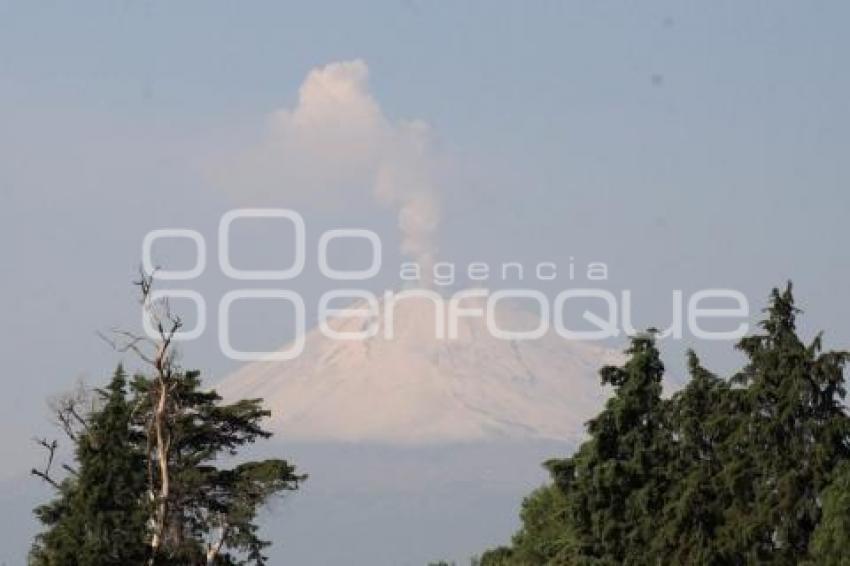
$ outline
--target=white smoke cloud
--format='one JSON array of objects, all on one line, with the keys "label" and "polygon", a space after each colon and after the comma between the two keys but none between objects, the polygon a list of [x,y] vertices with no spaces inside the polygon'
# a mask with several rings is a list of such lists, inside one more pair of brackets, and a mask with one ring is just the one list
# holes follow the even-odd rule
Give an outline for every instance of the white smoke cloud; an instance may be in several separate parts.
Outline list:
[{"label": "white smoke cloud", "polygon": [[376,202],[398,210],[398,224],[402,233],[401,252],[420,263],[424,270],[430,269],[436,252],[434,239],[439,220],[439,201],[435,178],[437,166],[430,127],[420,120],[389,120],[370,92],[368,82],[368,66],[361,60],[333,63],[311,70],[300,87],[297,104],[293,108],[276,110],[268,118],[268,128],[259,142],[219,167],[219,178],[232,190],[237,190],[241,199],[254,205],[262,204],[317,208],[355,208],[363,202]]}]

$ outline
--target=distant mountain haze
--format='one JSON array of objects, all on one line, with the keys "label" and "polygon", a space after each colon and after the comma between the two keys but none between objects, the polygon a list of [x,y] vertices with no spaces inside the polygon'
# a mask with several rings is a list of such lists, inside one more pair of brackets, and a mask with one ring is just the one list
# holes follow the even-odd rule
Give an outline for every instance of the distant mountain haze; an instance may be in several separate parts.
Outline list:
[{"label": "distant mountain haze", "polygon": [[[492,336],[483,317],[459,316],[456,337],[438,338],[434,301],[423,297],[397,298],[389,315],[395,328],[392,338],[385,338],[383,326],[374,337],[354,340],[330,339],[317,328],[307,334],[302,355],[290,361],[250,363],[216,386],[226,399],[263,397],[273,416],[267,425],[282,440],[333,442],[372,442],[396,444],[421,444],[530,439],[575,442],[583,433],[583,423],[600,409],[607,395],[598,378],[599,367],[621,361],[620,354],[592,343],[567,341],[552,332],[537,340],[507,340]],[[536,316],[500,300],[496,313],[499,328],[517,331],[537,327]],[[338,332],[356,332],[372,322],[344,314],[329,321],[328,326]],[[388,304],[380,301],[378,321],[384,321]],[[355,303],[349,309],[364,309],[365,303]],[[464,303],[464,308],[475,308],[471,300]]]},{"label": "distant mountain haze", "polygon": [[[549,458],[570,455],[584,434],[584,422],[599,412],[607,395],[597,373],[602,365],[622,362],[621,354],[591,343],[569,342],[551,332],[539,340],[515,341],[493,337],[482,317],[458,317],[457,338],[437,338],[435,301],[424,298],[399,297],[392,303],[379,300],[374,321],[349,315],[368,306],[363,302],[352,303],[342,315],[329,320],[328,327],[339,332],[356,332],[377,321],[380,327],[374,337],[348,341],[329,338],[317,328],[307,333],[302,354],[290,361],[248,363],[215,387],[227,400],[262,397],[273,414],[265,426],[274,432],[272,450],[310,475],[302,490],[271,509],[264,526],[276,542],[269,551],[273,563],[315,564],[422,565],[441,558],[465,564],[470,556],[508,540],[516,528],[522,498],[548,478],[540,463]],[[501,300],[494,314],[500,329],[519,331],[533,329],[539,322],[538,316]],[[329,533],[330,544],[315,545],[316,532]],[[483,308],[482,299],[464,300],[462,308]],[[385,338],[385,321],[393,320],[393,338]],[[387,537],[400,544],[384,544]]]}]

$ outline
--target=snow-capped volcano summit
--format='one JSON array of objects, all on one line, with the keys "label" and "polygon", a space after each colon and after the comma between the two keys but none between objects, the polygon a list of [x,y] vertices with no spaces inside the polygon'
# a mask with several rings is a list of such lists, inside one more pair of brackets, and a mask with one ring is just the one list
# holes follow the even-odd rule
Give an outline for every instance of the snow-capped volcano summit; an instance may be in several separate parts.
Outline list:
[{"label": "snow-capped volcano summit", "polygon": [[[280,439],[304,441],[365,441],[407,444],[458,442],[497,439],[551,439],[573,441],[583,434],[583,423],[599,410],[606,396],[597,374],[600,366],[621,361],[618,353],[587,343],[566,341],[552,332],[537,340],[504,340],[491,335],[483,318],[459,317],[456,338],[438,338],[434,302],[424,298],[399,298],[388,316],[395,322],[392,338],[379,331],[375,337],[348,341],[328,338],[316,328],[307,335],[302,355],[291,361],[249,363],[216,387],[226,399],[262,397],[273,413],[268,426]],[[500,329],[525,330],[537,327],[537,317],[500,301],[496,314]],[[330,328],[348,333],[362,328],[370,321],[344,316],[329,321]],[[384,320],[388,303],[380,302],[378,320]]]}]

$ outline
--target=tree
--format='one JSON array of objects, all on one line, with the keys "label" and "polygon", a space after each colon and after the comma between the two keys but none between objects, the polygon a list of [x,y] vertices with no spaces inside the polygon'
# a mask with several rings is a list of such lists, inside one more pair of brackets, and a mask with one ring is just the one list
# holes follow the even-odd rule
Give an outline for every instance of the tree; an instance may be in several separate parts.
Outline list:
[{"label": "tree", "polygon": [[65,466],[72,474],[62,481],[54,480],[50,472],[58,442],[41,441],[48,450],[48,462],[44,469],[32,471],[59,491],[56,500],[35,510],[48,529],[35,539],[30,561],[39,565],[97,564],[200,565],[266,564],[263,550],[271,543],[260,538],[256,519],[259,509],[273,496],[297,489],[306,476],[297,474],[293,465],[281,459],[242,462],[228,469],[217,465],[224,457],[234,458],[243,446],[271,436],[260,423],[271,414],[262,407],[262,399],[245,399],[226,405],[215,391],[202,389],[198,371],[185,371],[177,365],[174,343],[182,323],[165,302],[151,301],[152,276],[142,274],[139,284],[143,308],[158,336],[153,339],[117,329],[109,342],[117,351],[134,353],[151,368],[148,375],[136,374],[131,385],[132,393],[128,396],[124,371],[118,371],[108,389],[96,393],[106,401],[103,407],[84,411],[81,395],[71,396],[57,408],[58,419],[75,446],[76,469]]},{"label": "tree", "polygon": [[532,494],[523,504],[522,525],[511,546],[494,553],[494,564],[683,564],[720,565],[769,564],[848,564],[846,545],[850,531],[850,421],[844,405],[844,368],[850,355],[842,351],[823,352],[821,334],[807,345],[797,336],[795,307],[790,282],[783,292],[774,288],[760,331],[741,340],[737,346],[748,358],[746,366],[727,381],[706,370],[692,351],[688,356],[690,383],[666,402],[659,397],[663,367],[651,336],[636,336],[628,352],[630,357],[623,367],[602,368],[603,382],[614,386],[614,394],[599,415],[588,423],[589,439],[569,458],[546,462],[554,483]]},{"label": "tree", "polygon": [[536,491],[523,502],[522,527],[513,539],[513,545],[489,551],[482,556],[482,564],[505,565],[546,564],[556,565],[579,564],[644,564],[654,533],[654,526],[662,511],[666,475],[658,473],[669,459],[670,437],[664,426],[665,405],[661,398],[661,383],[664,371],[652,332],[634,337],[625,353],[629,356],[623,367],[607,366],[600,370],[601,383],[613,386],[614,392],[601,413],[587,423],[589,437],[571,458],[549,460],[544,463],[553,479],[553,484]]},{"label": "tree", "polygon": [[258,538],[255,519],[258,508],[275,494],[296,489],[306,476],[296,474],[293,466],[279,459],[245,463],[230,470],[216,468],[211,462],[223,455],[236,455],[237,449],[258,439],[271,436],[258,423],[270,414],[261,408],[261,399],[244,400],[224,406],[215,391],[201,391],[198,372],[182,370],[176,362],[175,340],[182,326],[182,319],[171,310],[167,300],[153,301],[154,274],[141,273],[138,282],[143,310],[156,337],[140,336],[124,331],[112,331],[118,339],[110,342],[118,351],[135,353],[151,370],[149,376],[138,376],[133,385],[138,411],[137,424],[145,439],[150,534],[148,565],[169,564],[176,560],[188,563],[235,564],[240,553],[256,565],[266,563],[262,551],[269,543]]},{"label": "tree", "polygon": [[562,491],[555,485],[547,485],[534,490],[523,502],[520,514],[522,526],[512,539],[511,554],[512,564],[555,564],[566,563],[575,553],[575,536],[568,515],[569,511],[567,499]]},{"label": "tree", "polygon": [[485,551],[482,555],[480,561],[480,566],[510,566],[516,564],[513,557],[513,552],[511,548],[502,546]]},{"label": "tree", "polygon": [[664,368],[652,334],[643,334],[633,338],[627,353],[630,357],[622,367],[606,366],[600,372],[602,383],[614,386],[614,395],[607,402],[603,411],[588,423],[589,439],[575,456],[572,468],[573,477],[566,482],[563,465],[554,467],[558,481],[569,498],[577,541],[577,553],[580,558],[604,564],[642,563],[641,557],[634,554],[637,548],[642,553],[647,552],[661,508],[665,477],[659,473],[667,457],[667,441],[663,427],[662,379]]},{"label": "tree", "polygon": [[[254,564],[266,563],[262,551],[269,543],[259,538],[255,521],[258,510],[270,497],[281,492],[295,490],[306,476],[296,474],[295,468],[283,460],[275,459],[245,462],[230,469],[215,467],[214,462],[223,455],[235,456],[240,447],[271,435],[259,425],[270,413],[262,408],[260,399],[241,400],[231,404],[223,404],[217,392],[200,390],[199,372],[192,371],[172,375],[169,403],[173,405],[166,423],[171,441],[167,465],[170,481],[167,524],[155,563],[172,564],[176,561],[189,564],[237,564],[241,555]],[[138,375],[133,384],[140,417],[137,424],[141,430],[149,430],[153,404],[158,400],[157,381]],[[152,462],[150,469],[160,469],[159,462]]]},{"label": "tree", "polygon": [[687,355],[690,380],[686,387],[674,395],[667,405],[666,426],[670,432],[671,448],[669,462],[664,473],[670,483],[664,494],[664,508],[659,518],[651,553],[663,564],[690,564],[713,565],[728,564],[717,543],[717,530],[723,524],[724,511],[733,504],[727,490],[718,484],[717,478],[723,466],[719,447],[728,435],[736,414],[727,404],[730,397],[728,384],[701,366],[696,354],[690,350]]},{"label": "tree", "polygon": [[850,562],[847,546],[850,535],[850,462],[844,462],[836,472],[834,478],[830,484],[823,492],[821,498],[823,507],[821,520],[813,533],[811,541],[811,564],[823,566],[848,566]]},{"label": "tree", "polygon": [[821,515],[819,494],[827,485],[835,468],[850,457],[848,449],[848,418],[841,402],[845,394],[843,370],[848,358],[848,352],[822,352],[822,338],[820,334],[807,346],[796,333],[796,317],[799,311],[795,306],[790,282],[784,291],[773,290],[766,318],[760,325],[762,332],[742,339],[738,346],[749,358],[744,369],[733,377],[733,382],[745,388],[744,407],[746,416],[730,440],[735,454],[744,454],[752,466],[747,479],[752,486],[751,503],[748,509],[732,518],[727,527],[747,535],[738,539],[739,547],[735,550],[753,561],[769,561],[781,564],[798,564],[807,557],[809,541]]},{"label": "tree", "polygon": [[76,564],[88,566],[142,563],[147,554],[146,537],[146,518],[144,460],[138,435],[130,427],[132,408],[126,396],[126,377],[120,365],[105,390],[97,390],[96,394],[104,403],[102,407],[81,420],[82,431],[74,434],[77,469],[58,485],[49,478],[49,468],[41,475],[58,486],[58,495],[55,500],[36,509],[36,515],[48,529],[37,537],[31,555],[31,563],[39,565],[57,565]]}]

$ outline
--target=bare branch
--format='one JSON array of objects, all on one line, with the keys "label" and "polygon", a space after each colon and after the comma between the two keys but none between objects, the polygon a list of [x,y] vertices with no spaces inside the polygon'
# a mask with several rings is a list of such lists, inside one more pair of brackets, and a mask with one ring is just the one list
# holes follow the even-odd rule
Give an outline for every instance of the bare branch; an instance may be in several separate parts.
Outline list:
[{"label": "bare branch", "polygon": [[48,453],[46,465],[43,471],[34,468],[31,470],[31,474],[41,478],[55,488],[59,490],[60,486],[50,475],[50,469],[53,463],[56,449],[58,448],[58,441],[54,440],[48,442],[47,439],[34,439],[37,443],[47,449]]},{"label": "bare branch", "polygon": [[139,266],[139,280],[132,283],[140,288],[141,298],[140,303],[145,304],[149,298],[155,275],[155,273],[159,270],[159,266],[156,266],[153,271],[149,274],[145,272],[142,266]]},{"label": "bare branch", "polygon": [[79,437],[79,433],[88,429],[88,422],[84,415],[94,409],[95,400],[91,399],[91,407],[86,407],[91,397],[89,390],[80,382],[75,390],[64,394],[51,400],[49,405],[56,418],[57,422],[71,441],[76,442]]},{"label": "bare branch", "polygon": [[154,349],[154,344],[152,340],[145,336],[140,336],[124,330],[113,328],[109,332],[117,338],[114,339],[99,331],[95,332],[99,337],[117,352],[124,353],[131,351],[145,362],[151,365],[155,364],[153,357],[139,346],[145,344]]}]

